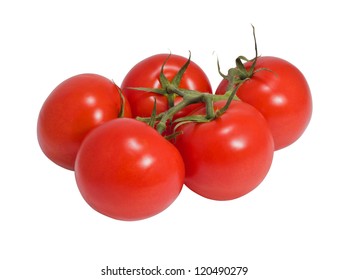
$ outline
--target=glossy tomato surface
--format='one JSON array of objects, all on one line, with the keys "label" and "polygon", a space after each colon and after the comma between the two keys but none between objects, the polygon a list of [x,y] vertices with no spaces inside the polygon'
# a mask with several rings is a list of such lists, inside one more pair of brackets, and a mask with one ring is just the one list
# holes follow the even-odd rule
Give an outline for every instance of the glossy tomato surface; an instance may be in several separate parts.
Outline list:
[{"label": "glossy tomato surface", "polygon": [[[90,130],[110,120],[117,118],[120,112],[122,103],[118,87],[110,80],[102,76],[95,74],[80,74],[67,79],[60,84],[53,90],[44,103],[39,114],[37,125],[37,135],[40,146],[45,155],[51,160],[62,167],[73,170],[77,152],[83,139]],[[126,100],[124,116],[131,117],[130,106]]]},{"label": "glossy tomato surface", "polygon": [[[216,200],[231,200],[242,196],[250,192],[260,184],[268,173],[272,162],[274,150],[273,138],[270,132],[266,121],[263,117],[255,108],[248,104],[238,101],[233,101],[224,115],[208,123],[191,123],[185,124],[177,129],[183,133],[177,136],[175,144],[182,156],[184,160],[186,171],[185,183],[190,189],[204,197]],[[221,108],[225,103],[225,101],[220,101],[215,104],[216,108]],[[205,109],[195,112],[198,114],[204,114]]]},{"label": "glossy tomato surface", "polygon": [[[307,127],[310,121],[312,112],[312,99],[309,86],[304,76],[299,69],[285,60],[278,58],[265,56],[257,59],[255,70],[259,72],[254,73],[250,79],[244,82],[237,92],[237,96],[243,101],[253,106],[259,110],[267,120],[274,138],[275,150],[278,150],[288,146],[296,141],[303,133]],[[228,84],[227,80],[223,80],[217,89],[215,94],[223,94],[226,90]],[[251,63],[249,62],[244,65],[250,70]],[[267,70],[259,70],[266,67]]]},{"label": "glossy tomato surface", "polygon": [[[165,111],[169,109],[167,97],[159,94],[131,89],[129,88],[134,87],[161,88],[160,77],[161,68],[164,63],[168,59],[164,67],[164,75],[171,81],[183,65],[187,62],[187,58],[177,55],[171,54],[168,60],[169,54],[157,54],[141,61],[130,70],[125,77],[121,85],[121,88],[124,94],[129,101],[132,109],[133,116],[148,117],[150,116],[154,107],[154,100],[156,97],[156,102],[157,114]],[[192,59],[178,87],[191,90],[197,90],[203,92],[213,92],[208,78],[204,72]],[[197,106],[193,105],[189,106],[174,116],[177,118],[186,115]],[[179,96],[176,96],[175,103],[177,103],[183,99]]]},{"label": "glossy tomato surface", "polygon": [[78,187],[82,195],[88,204],[97,211],[112,218],[122,220],[138,220],[148,218],[161,212],[169,206],[177,197],[182,189],[184,178],[184,164],[181,156],[176,148],[151,127],[134,119],[123,118],[111,121],[93,130],[84,140],[78,154],[75,169],[75,174]]}]

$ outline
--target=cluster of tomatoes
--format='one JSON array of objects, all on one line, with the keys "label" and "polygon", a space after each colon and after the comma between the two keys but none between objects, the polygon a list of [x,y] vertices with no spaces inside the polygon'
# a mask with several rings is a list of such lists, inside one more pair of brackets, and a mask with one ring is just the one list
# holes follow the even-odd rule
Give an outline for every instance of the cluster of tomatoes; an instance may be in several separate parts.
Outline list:
[{"label": "cluster of tomatoes", "polygon": [[43,152],[50,160],[67,169],[74,171],[77,185],[83,197],[90,206],[104,215],[121,220],[137,220],[147,218],[162,212],[178,197],[184,184],[199,195],[213,200],[231,200],[247,194],[259,185],[270,169],[274,152],[293,143],[302,135],[311,118],[312,104],[310,89],[303,74],[293,65],[281,58],[256,56],[248,62],[243,56],[237,58],[235,67],[225,74],[214,95],[207,76],[199,66],[191,60],[177,55],[158,54],[147,58],[135,65],[126,75],[120,87],[110,80],[97,74],[82,74],[71,77],[57,86],[44,102],[38,118],[37,129],[38,141]]}]

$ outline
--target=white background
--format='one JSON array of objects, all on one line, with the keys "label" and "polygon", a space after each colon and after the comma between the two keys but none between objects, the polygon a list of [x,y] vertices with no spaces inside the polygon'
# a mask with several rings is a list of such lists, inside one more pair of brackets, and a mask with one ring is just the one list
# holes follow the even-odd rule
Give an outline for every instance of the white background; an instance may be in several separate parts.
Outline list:
[{"label": "white background", "polygon": [[[0,279],[144,279],[140,276],[128,277],[101,277],[101,269],[105,267],[151,268],[155,266],[191,269],[191,276],[161,277],[165,279],[310,279],[348,279],[347,262],[348,243],[347,216],[348,211],[347,194],[348,183],[347,174],[347,113],[347,32],[348,22],[343,1],[288,1],[204,1],[139,1],[64,1],[1,1],[0,8],[0,118],[1,124],[0,167],[0,260]],[[81,197],[75,183],[73,172],[61,169],[46,158],[39,148],[36,137],[36,122],[40,107],[53,88],[66,78],[79,73],[94,72],[105,76],[120,84],[127,71],[137,62],[151,55],[170,51],[187,57],[190,49],[194,61],[204,69],[215,89],[220,80],[216,67],[216,56],[220,59],[222,71],[234,66],[234,58],[242,54],[252,58],[254,54],[251,23],[255,26],[260,54],[278,56],[295,64],[305,75],[311,87],[314,107],[311,123],[301,139],[286,149],[276,152],[271,170],[265,180],[255,191],[235,201],[218,202],[205,199],[184,188],[180,196],[167,210],[152,218],[137,222],[122,222],[108,218],[92,210]],[[234,277],[193,276],[195,266],[246,266],[250,269],[246,276]]]}]

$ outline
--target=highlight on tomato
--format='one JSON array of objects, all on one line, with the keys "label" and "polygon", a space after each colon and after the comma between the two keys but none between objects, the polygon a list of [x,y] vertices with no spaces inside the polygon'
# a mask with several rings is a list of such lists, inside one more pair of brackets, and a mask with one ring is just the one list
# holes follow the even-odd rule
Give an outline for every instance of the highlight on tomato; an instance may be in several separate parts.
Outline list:
[{"label": "highlight on tomato", "polygon": [[37,134],[39,145],[46,156],[52,161],[60,166],[70,170],[74,169],[75,158],[82,141],[87,134],[94,128],[108,121],[122,116],[127,117],[132,116],[128,101],[120,95],[120,88],[112,81],[100,75],[91,73],[87,73],[74,76],[67,79],[61,83],[52,91],[43,104],[38,117],[37,126]]},{"label": "highlight on tomato", "polygon": [[75,176],[78,187],[85,201],[95,210],[114,219],[130,221],[144,219],[155,215],[161,212],[174,202],[181,191],[183,185],[185,168],[181,155],[175,147],[150,126],[134,119],[120,118],[108,122],[94,129],[84,140],[78,153],[75,168]]}]

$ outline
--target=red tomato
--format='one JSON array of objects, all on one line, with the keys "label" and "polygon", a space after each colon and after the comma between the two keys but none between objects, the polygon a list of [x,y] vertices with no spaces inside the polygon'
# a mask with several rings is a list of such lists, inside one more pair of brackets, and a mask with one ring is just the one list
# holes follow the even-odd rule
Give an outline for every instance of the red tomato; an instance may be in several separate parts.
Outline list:
[{"label": "red tomato", "polygon": [[[37,135],[40,146],[45,155],[51,160],[62,167],[73,170],[77,152],[84,137],[90,130],[103,123],[112,119],[117,118],[121,108],[122,101],[119,92],[119,88],[110,80],[102,76],[95,74],[81,74],[72,77],[64,81],[56,87],[48,97],[44,103],[39,114],[37,126]],[[130,106],[126,100],[124,116],[131,117]]]},{"label": "red tomato", "polygon": [[137,220],[150,217],[159,213],[168,207],[177,197],[182,189],[184,177],[184,164],[180,154],[176,148],[151,127],[137,120],[124,118],[113,120],[100,126],[92,131],[83,142],[77,156],[75,170],[76,179],[79,190],[88,204],[97,211],[107,216],[121,220]]},{"label": "red tomato", "polygon": [[[134,117],[138,116],[143,117],[150,117],[154,106],[154,98],[156,98],[156,108],[157,114],[166,111],[169,107],[167,97],[159,94],[129,89],[133,87],[161,88],[160,80],[159,80],[161,68],[168,57],[168,54],[158,54],[147,58],[135,65],[127,74],[122,83],[121,88],[124,94],[130,103],[132,111]],[[212,92],[211,85],[206,75],[200,67],[195,62],[191,61],[178,87],[191,90],[197,90],[203,92]],[[187,58],[172,54],[169,58],[164,67],[164,74],[170,82],[183,65],[187,62]],[[187,107],[176,115],[175,118],[181,117],[187,114],[193,109],[196,108],[196,104]],[[177,103],[183,99],[179,96],[175,96],[175,103]]]},{"label": "red tomato", "polygon": [[[249,104],[238,101],[233,101],[228,109],[223,115],[216,119],[207,123],[190,123],[184,124],[177,129],[183,133],[177,136],[175,144],[182,156],[185,164],[185,184],[192,190],[202,196],[210,199],[219,200],[229,200],[237,198],[248,193],[258,186],[265,177],[269,170],[272,162],[274,150],[273,139],[266,121],[258,111]],[[220,101],[215,103],[215,107],[220,108],[225,104],[225,101]],[[194,114],[204,114],[206,110],[202,109]]]},{"label": "red tomato", "polygon": [[[312,101],[310,89],[306,80],[302,73],[293,65],[282,59],[274,57],[261,57],[257,59],[255,70],[256,71],[264,67],[272,71],[261,70],[253,74],[251,78],[243,83],[237,93],[238,98],[247,103],[251,104],[261,112],[266,119],[270,127],[274,139],[275,151],[285,147],[295,142],[303,133],[310,122],[312,111]],[[217,89],[215,94],[224,94],[228,83],[227,80],[223,80]],[[250,70],[251,63],[249,62],[244,65]]]}]

